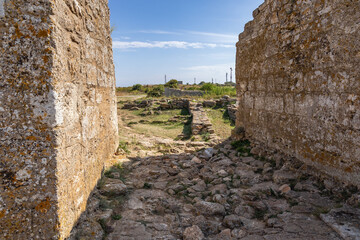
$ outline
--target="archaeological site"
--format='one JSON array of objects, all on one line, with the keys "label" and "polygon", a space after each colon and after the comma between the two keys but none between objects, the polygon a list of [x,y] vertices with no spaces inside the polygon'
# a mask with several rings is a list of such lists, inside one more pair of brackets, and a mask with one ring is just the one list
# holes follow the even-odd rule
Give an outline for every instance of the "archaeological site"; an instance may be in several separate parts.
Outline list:
[{"label": "archaeological site", "polygon": [[153,240],[230,240],[235,239],[258,240],[306,239],[329,240],[360,240],[360,0],[265,0],[252,14],[253,20],[247,23],[236,44],[236,85],[207,83],[188,85],[174,81],[174,85],[134,86],[130,89],[116,87],[109,0],[0,0],[0,239],[9,240]]}]

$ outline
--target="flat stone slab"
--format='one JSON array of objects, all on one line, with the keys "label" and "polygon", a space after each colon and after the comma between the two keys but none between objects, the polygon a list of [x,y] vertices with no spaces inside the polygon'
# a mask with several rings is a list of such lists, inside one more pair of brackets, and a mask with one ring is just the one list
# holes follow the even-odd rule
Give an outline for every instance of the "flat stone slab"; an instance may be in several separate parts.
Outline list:
[{"label": "flat stone slab", "polygon": [[352,207],[345,207],[331,210],[328,214],[320,214],[321,219],[340,235],[343,238],[347,240],[360,240],[360,209],[350,208]]}]

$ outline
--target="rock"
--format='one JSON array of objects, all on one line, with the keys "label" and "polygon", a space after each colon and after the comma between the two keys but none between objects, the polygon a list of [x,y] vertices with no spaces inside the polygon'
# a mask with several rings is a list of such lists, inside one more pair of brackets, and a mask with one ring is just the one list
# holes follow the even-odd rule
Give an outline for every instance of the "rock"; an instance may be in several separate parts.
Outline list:
[{"label": "rock", "polygon": [[104,232],[101,226],[97,221],[93,220],[86,220],[88,221],[81,222],[79,226],[76,227],[79,229],[75,235],[75,239],[88,240],[102,240],[104,236]]},{"label": "rock", "polygon": [[194,163],[199,164],[203,162],[198,158],[196,156],[192,158],[191,162]]},{"label": "rock", "polygon": [[208,148],[204,150],[203,154],[202,154],[205,159],[210,159],[213,155],[214,149],[212,148]]},{"label": "rock", "polygon": [[319,192],[319,189],[316,188],[311,181],[306,181],[304,182],[300,182],[295,185],[294,190],[297,191],[302,191],[315,192]]},{"label": "rock", "polygon": [[210,188],[210,190],[212,194],[212,195],[219,194],[223,194],[227,195],[228,191],[227,185],[225,184],[217,184],[219,185],[215,185],[215,186]]},{"label": "rock", "polygon": [[232,229],[237,228],[242,226],[242,223],[240,217],[237,215],[229,215],[225,217],[223,221],[223,225],[226,227],[228,227]]},{"label": "rock", "polygon": [[286,184],[282,185],[279,189],[279,191],[283,194],[285,194],[289,192],[290,190],[291,192],[291,187],[289,185]]},{"label": "rock", "polygon": [[206,190],[206,183],[202,180],[200,180],[197,184],[191,187],[191,188],[197,192],[202,192]]},{"label": "rock", "polygon": [[244,238],[247,234],[246,231],[245,231],[241,229],[234,229],[233,231],[232,229],[231,235],[233,238],[240,239]]},{"label": "rock", "polygon": [[254,217],[255,211],[251,206],[246,205],[244,206],[240,205],[235,208],[235,212],[236,214],[244,217],[250,219]]},{"label": "rock", "polygon": [[143,240],[147,240],[152,239],[152,235],[147,231],[146,230],[145,225],[139,222],[126,220],[120,220],[122,221],[117,221],[114,227],[114,231],[110,233],[108,237],[106,238],[109,240],[130,239]]},{"label": "rock", "polygon": [[357,207],[360,208],[360,194],[353,194],[352,197],[351,197],[347,200],[347,204],[348,204],[353,207]]},{"label": "rock", "polygon": [[228,175],[226,171],[224,170],[220,170],[219,172],[218,170],[218,174],[217,172],[218,176],[222,177],[226,177]]},{"label": "rock", "polygon": [[107,195],[121,195],[126,194],[127,190],[127,188],[125,184],[120,180],[118,179],[108,178],[104,177],[104,183],[102,187],[101,185],[100,191],[102,194]]},{"label": "rock", "polygon": [[356,240],[360,239],[360,210],[346,206],[346,207],[331,210],[328,214],[321,214],[320,217],[323,221],[340,235],[344,239],[352,239]]},{"label": "rock", "polygon": [[249,232],[251,232],[256,233],[261,231],[265,228],[265,224],[264,222],[252,219],[248,219],[243,217],[240,217],[242,224],[243,224],[243,228]]},{"label": "rock", "polygon": [[207,100],[203,101],[203,107],[210,107],[211,108],[216,106],[216,101],[210,100]]},{"label": "rock", "polygon": [[186,240],[200,240],[204,239],[204,235],[200,228],[198,226],[194,225],[191,227],[186,228],[183,234],[183,239]]},{"label": "rock", "polygon": [[281,170],[277,170],[279,171],[275,171],[273,175],[273,181],[278,184],[282,184],[289,183],[291,181],[296,180],[297,177],[295,173],[291,171]]},{"label": "rock", "polygon": [[145,208],[144,207],[142,201],[135,197],[132,197],[132,198],[128,200],[128,208],[132,210],[141,209]]},{"label": "rock", "polygon": [[155,183],[154,183],[153,187],[155,188],[153,189],[161,189],[161,190],[165,189],[168,183],[169,182],[164,181],[160,181]]},{"label": "rock", "polygon": [[112,209],[106,209],[102,211],[98,211],[96,215],[96,219],[99,220],[101,219],[106,220],[110,219],[111,215],[112,217],[113,211]]},{"label": "rock", "polygon": [[202,214],[206,216],[219,215],[225,215],[225,209],[223,205],[216,203],[208,202],[204,201],[200,201],[195,204],[195,206],[196,210]]},{"label": "rock", "polygon": [[231,229],[225,229],[221,231],[215,238],[215,239],[228,240],[232,240],[232,238]]}]

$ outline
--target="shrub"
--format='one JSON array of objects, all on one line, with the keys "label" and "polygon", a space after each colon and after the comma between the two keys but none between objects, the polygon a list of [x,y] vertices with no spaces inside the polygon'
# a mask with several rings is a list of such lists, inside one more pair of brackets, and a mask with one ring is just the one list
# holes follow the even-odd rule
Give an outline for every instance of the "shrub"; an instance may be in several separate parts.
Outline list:
[{"label": "shrub", "polygon": [[172,88],[177,88],[178,86],[178,81],[174,79],[171,80],[164,85],[165,87]]},{"label": "shrub", "polygon": [[158,86],[156,87],[155,87],[147,92],[148,97],[161,97],[163,95],[164,91],[164,90],[163,86]]},{"label": "shrub", "polygon": [[206,95],[213,96],[222,96],[227,95],[232,96],[236,96],[236,91],[235,87],[229,86],[220,86],[210,83],[206,83],[202,85],[200,89],[201,90],[206,92]]},{"label": "shrub", "polygon": [[134,86],[133,84],[132,91],[141,91],[142,89],[142,85],[140,84],[135,84]]}]

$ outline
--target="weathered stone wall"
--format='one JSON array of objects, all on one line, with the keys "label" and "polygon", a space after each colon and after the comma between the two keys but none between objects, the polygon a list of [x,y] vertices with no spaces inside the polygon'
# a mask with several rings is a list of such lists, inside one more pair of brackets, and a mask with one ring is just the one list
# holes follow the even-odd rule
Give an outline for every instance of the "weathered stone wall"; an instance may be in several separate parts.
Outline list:
[{"label": "weathered stone wall", "polygon": [[164,95],[167,97],[177,97],[194,96],[203,96],[205,92],[201,91],[184,90],[169,88],[165,88]]},{"label": "weathered stone wall", "polygon": [[239,37],[239,41],[237,45],[236,74],[239,108],[237,119],[237,127],[244,127],[249,138],[270,148],[279,150],[289,155],[294,156],[326,173],[346,181],[360,186],[360,90],[360,6],[359,1],[316,0],[310,1],[297,0],[287,1],[268,0],[254,11],[254,20],[246,25],[245,30]]},{"label": "weathered stone wall", "polygon": [[1,184],[0,197],[0,239],[61,239],[68,236],[74,224],[86,206],[87,199],[100,176],[105,162],[115,151],[117,144],[117,126],[114,69],[112,61],[112,51],[107,0],[60,0],[56,1],[46,0],[6,0],[0,2],[4,11],[0,11],[0,77],[0,180]]}]

